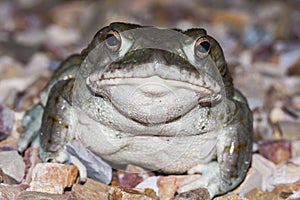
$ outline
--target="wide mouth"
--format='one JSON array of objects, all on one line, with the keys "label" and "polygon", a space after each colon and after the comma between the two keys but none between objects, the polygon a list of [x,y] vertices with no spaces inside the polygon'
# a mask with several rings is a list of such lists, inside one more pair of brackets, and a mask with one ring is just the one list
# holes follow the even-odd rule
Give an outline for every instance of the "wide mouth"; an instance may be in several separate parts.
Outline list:
[{"label": "wide mouth", "polygon": [[[87,78],[87,84],[93,93],[110,101],[115,108],[123,115],[142,124],[149,125],[168,123],[179,119],[198,106],[211,106],[217,104],[222,98],[220,85],[214,80],[209,77],[204,76],[197,82],[192,79],[185,80],[182,78],[173,79],[163,78],[158,75],[154,75],[147,77],[122,77],[109,75],[111,76],[104,78],[98,73],[94,73]],[[206,83],[200,86],[199,83]],[[173,78],[176,77],[173,73]]]}]

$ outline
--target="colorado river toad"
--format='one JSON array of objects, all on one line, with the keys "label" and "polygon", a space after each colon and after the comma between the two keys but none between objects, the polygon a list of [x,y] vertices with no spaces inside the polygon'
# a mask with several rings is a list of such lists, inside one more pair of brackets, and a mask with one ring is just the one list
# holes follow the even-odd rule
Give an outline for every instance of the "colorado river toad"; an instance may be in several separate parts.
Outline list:
[{"label": "colorado river toad", "polygon": [[[191,29],[184,31],[176,29],[164,29],[121,23],[113,23],[98,32],[85,50],[79,55],[74,55],[67,59],[55,73],[41,95],[41,103],[28,112],[25,117],[25,131],[19,143],[19,150],[24,150],[36,133],[40,140],[40,156],[43,161],[71,162],[79,167],[82,180],[86,177],[85,170],[91,163],[83,162],[80,155],[75,155],[67,148],[78,141],[97,158],[103,159],[112,166],[134,164],[155,171],[160,171],[168,174],[189,172],[202,174],[200,179],[179,189],[178,193],[201,187],[207,188],[211,197],[229,191],[238,185],[244,177],[251,161],[252,137],[252,115],[246,100],[241,93],[234,89],[231,76],[228,70],[220,45],[202,29]],[[110,182],[110,176],[104,182]]]}]

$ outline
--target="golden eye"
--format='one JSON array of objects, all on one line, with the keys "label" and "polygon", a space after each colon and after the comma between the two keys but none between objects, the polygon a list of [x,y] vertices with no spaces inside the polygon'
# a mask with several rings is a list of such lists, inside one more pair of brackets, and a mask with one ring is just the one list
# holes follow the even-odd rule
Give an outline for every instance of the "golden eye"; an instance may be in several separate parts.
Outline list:
[{"label": "golden eye", "polygon": [[113,52],[117,52],[120,49],[121,45],[121,38],[120,34],[116,31],[115,30],[112,30],[108,31],[106,35],[106,39],[105,42],[108,49]]},{"label": "golden eye", "polygon": [[206,37],[202,37],[198,39],[195,44],[194,51],[196,56],[200,58],[202,58],[208,55],[211,47],[210,44],[209,39]]}]

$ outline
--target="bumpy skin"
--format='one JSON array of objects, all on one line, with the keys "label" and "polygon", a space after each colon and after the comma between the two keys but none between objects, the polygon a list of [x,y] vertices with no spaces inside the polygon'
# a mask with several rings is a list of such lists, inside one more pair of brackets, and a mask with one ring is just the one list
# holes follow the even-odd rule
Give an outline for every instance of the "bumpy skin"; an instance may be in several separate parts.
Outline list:
[{"label": "bumpy skin", "polygon": [[[79,55],[75,55],[67,59],[55,73],[52,79],[42,93],[41,103],[38,108],[44,107],[44,111],[40,117],[35,116],[33,120],[39,121],[42,117],[42,124],[39,131],[34,126],[32,132],[39,132],[41,149],[40,154],[43,161],[53,160],[59,162],[66,162],[70,157],[65,145],[75,140],[79,140],[98,157],[103,158],[112,164],[135,164],[153,170],[157,170],[167,173],[199,172],[203,174],[200,179],[181,188],[177,192],[183,192],[201,187],[206,187],[210,193],[211,197],[229,191],[238,185],[244,177],[251,161],[252,135],[252,114],[245,99],[241,93],[234,89],[231,77],[226,65],[222,50],[218,43],[202,29],[192,29],[185,31],[177,30],[168,30],[123,23],[113,23],[99,31],[86,49]],[[209,50],[206,55],[196,54],[195,45],[199,38],[205,38],[209,43]],[[108,41],[108,34],[112,31],[119,33],[120,40]],[[23,137],[19,144],[20,150],[24,150],[31,137]],[[116,49],[107,47],[116,44],[121,46]],[[26,130],[31,130],[28,124]]]}]

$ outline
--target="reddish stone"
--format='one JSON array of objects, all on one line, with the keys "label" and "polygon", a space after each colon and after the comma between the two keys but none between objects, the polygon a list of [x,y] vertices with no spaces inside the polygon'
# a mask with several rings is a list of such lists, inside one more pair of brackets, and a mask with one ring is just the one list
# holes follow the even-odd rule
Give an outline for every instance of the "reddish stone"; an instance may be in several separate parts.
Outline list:
[{"label": "reddish stone", "polygon": [[292,146],[290,141],[284,140],[278,140],[274,141],[261,141],[257,144],[259,144],[259,153],[266,158],[277,164],[287,160],[290,158],[291,158],[291,150]]},{"label": "reddish stone", "polygon": [[30,188],[26,189],[32,191],[43,192],[57,194],[62,194],[64,190],[64,188],[69,187],[71,187],[74,183],[76,179],[78,174],[78,170],[76,166],[56,163],[38,163],[35,167],[32,172],[32,180],[30,184]]}]

